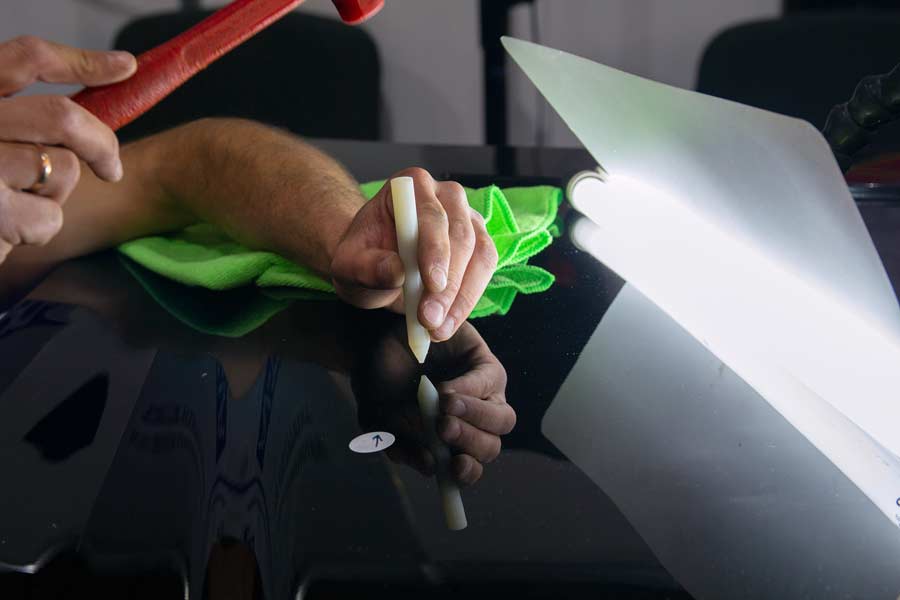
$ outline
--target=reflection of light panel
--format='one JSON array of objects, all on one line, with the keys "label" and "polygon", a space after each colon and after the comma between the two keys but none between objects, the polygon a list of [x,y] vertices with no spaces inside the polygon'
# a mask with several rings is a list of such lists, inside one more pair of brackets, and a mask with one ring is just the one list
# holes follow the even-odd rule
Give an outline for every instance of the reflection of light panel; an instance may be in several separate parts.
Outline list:
[{"label": "reflection of light panel", "polygon": [[[842,477],[827,456],[807,442],[747,384],[634,287],[627,283],[609,306],[542,420],[541,432],[608,495],[666,569],[694,598],[788,598],[800,595],[812,598],[878,598],[888,590],[900,590],[900,540],[895,522],[886,522],[862,490],[874,497],[891,486],[900,490],[900,469],[880,468],[879,447],[826,403],[802,390],[786,407],[813,440],[841,461],[841,468],[854,478]],[[585,218],[574,235],[589,238],[595,226]],[[873,487],[856,474],[861,470]]]},{"label": "reflection of light panel", "polygon": [[746,381],[854,481],[889,517],[897,514],[899,460],[873,443],[873,439],[895,455],[900,454],[900,402],[896,401],[900,383],[900,343],[862,315],[769,258],[763,250],[721,230],[688,209],[678,199],[625,175],[605,175],[605,180],[586,176],[569,188],[573,205],[593,222],[582,220],[571,231],[576,243],[634,285]]}]

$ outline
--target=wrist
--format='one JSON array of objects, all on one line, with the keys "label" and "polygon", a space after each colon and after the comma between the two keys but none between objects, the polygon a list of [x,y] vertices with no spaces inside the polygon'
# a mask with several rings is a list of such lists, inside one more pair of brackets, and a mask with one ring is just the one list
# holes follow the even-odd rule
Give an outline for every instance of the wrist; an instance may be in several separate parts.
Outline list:
[{"label": "wrist", "polygon": [[143,185],[152,192],[148,198],[151,210],[156,214],[158,219],[170,224],[170,229],[183,228],[198,221],[198,217],[184,199],[188,196],[183,188],[183,177],[184,165],[196,159],[195,145],[191,143],[194,138],[190,135],[183,135],[182,126],[132,143],[124,150],[134,157],[132,161],[137,165],[131,169],[138,172],[144,177]]},{"label": "wrist", "polygon": [[350,226],[358,211],[358,206],[354,209],[349,206],[344,206],[336,209],[332,217],[328,219],[328,226],[323,234],[322,245],[322,251],[325,258],[326,269],[324,273],[330,280],[332,277],[331,267],[338,248]]},{"label": "wrist", "polygon": [[[295,226],[289,228],[287,235],[279,235],[280,239],[277,245],[284,251],[278,252],[292,261],[310,268],[327,280],[332,280],[332,263],[339,247],[359,209],[365,201],[352,183],[339,182],[329,178],[315,179],[311,177],[306,183],[298,188],[290,200],[297,208],[291,215],[296,221]],[[298,236],[306,236],[306,243],[299,243]]]}]

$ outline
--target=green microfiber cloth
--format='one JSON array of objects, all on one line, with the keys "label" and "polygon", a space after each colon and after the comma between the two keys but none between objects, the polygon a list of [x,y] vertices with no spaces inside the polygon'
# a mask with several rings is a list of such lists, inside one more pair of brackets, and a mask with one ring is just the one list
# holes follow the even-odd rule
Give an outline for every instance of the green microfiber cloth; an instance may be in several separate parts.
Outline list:
[{"label": "green microfiber cloth", "polygon": [[[161,285],[159,277],[151,277],[138,268],[130,269],[149,293],[176,317],[204,332],[230,336],[241,336],[261,325],[295,299],[326,297],[334,291],[332,285],[311,270],[270,252],[251,250],[231,239],[218,227],[202,222],[170,235],[141,238],[120,245],[120,252],[149,271],[185,285],[221,291],[252,286],[260,289],[251,300],[243,296],[238,313],[226,318],[219,314],[213,321],[197,312],[195,304],[180,298],[177,286]],[[498,251],[498,266],[485,292],[470,316],[474,318],[507,313],[518,293],[535,293],[547,290],[554,281],[553,275],[541,268],[527,264],[528,259],[545,249],[558,234],[557,213],[561,198],[561,189],[545,186],[500,189],[491,187],[465,190],[470,205],[481,214]],[[369,200],[379,191],[384,181],[361,184],[362,194]]]}]

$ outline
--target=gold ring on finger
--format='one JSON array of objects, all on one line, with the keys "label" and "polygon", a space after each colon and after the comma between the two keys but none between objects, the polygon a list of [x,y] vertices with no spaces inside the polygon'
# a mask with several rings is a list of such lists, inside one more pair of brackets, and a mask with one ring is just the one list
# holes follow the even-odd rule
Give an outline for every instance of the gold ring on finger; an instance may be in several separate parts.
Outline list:
[{"label": "gold ring on finger", "polygon": [[36,193],[45,187],[53,170],[52,163],[49,155],[42,146],[36,145],[39,155],[40,166],[38,176],[34,184],[26,190],[27,192]]}]

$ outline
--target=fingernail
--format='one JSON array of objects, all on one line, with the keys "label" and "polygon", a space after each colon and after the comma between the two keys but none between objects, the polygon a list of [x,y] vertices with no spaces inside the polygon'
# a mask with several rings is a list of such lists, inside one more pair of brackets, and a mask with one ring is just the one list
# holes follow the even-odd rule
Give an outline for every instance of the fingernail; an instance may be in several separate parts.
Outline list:
[{"label": "fingernail", "polygon": [[443,321],[444,315],[444,308],[438,301],[430,300],[425,303],[423,310],[423,316],[430,326],[435,327],[440,326]]},{"label": "fingernail", "polygon": [[440,419],[439,426],[439,435],[445,442],[452,443],[459,437],[460,431],[460,427],[457,420],[444,417]]},{"label": "fingernail", "polygon": [[136,61],[134,57],[131,53],[123,51],[112,51],[109,55],[112,62],[116,63],[117,65],[122,67],[129,66],[133,65]]},{"label": "fingernail", "polygon": [[443,323],[443,325],[436,331],[435,335],[438,339],[443,340],[449,339],[452,335],[454,331],[456,325],[454,317],[448,317]]},{"label": "fingernail", "polygon": [[436,291],[442,291],[446,288],[447,282],[447,275],[445,270],[438,266],[436,266],[431,269],[430,275],[436,288]]},{"label": "fingernail", "polygon": [[118,181],[122,179],[124,175],[124,171],[122,163],[119,158],[116,162],[114,169],[114,181]]},{"label": "fingernail", "polygon": [[466,406],[464,402],[457,398],[449,401],[446,407],[446,413],[453,416],[462,417],[466,411]]}]

